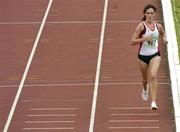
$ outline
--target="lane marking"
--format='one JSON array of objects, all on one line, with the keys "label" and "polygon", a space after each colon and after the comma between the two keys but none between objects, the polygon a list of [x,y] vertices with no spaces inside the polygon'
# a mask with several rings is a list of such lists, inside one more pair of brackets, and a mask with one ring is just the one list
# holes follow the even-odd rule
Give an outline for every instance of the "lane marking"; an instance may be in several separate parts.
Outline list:
[{"label": "lane marking", "polygon": [[8,116],[6,123],[4,127],[3,132],[7,132],[12,119],[14,113],[18,102],[19,98],[21,94],[21,92],[23,88],[24,83],[26,79],[30,66],[32,62],[33,57],[37,46],[41,35],[46,21],[48,15],[52,4],[53,0],[49,0],[49,2],[44,16],[39,30],[33,46],[32,50],[30,54],[30,56],[27,63],[25,70],[23,74],[23,76],[18,89],[13,103]]},{"label": "lane marking", "polygon": [[91,100],[89,99],[56,99],[52,100],[48,99],[47,100],[43,99],[44,100],[40,99],[39,100],[35,99],[28,99],[26,100],[21,100],[21,102],[26,103],[50,103],[59,102],[57,103],[61,102],[65,103],[66,101],[66,103],[69,102],[79,102],[77,103],[82,102],[88,102]]},{"label": "lane marking", "polygon": [[19,80],[21,78],[17,77],[9,77],[8,80],[13,81]]},{"label": "lane marking", "polygon": [[[50,87],[65,86],[87,86],[94,85],[94,83],[66,83],[68,84],[62,83],[59,83],[55,84],[34,84],[24,85],[24,87]],[[143,83],[139,82],[135,83],[137,82],[133,83],[99,83],[99,85],[140,85]],[[18,85],[0,85],[0,88],[5,88],[10,87],[8,88],[13,87],[11,88],[16,87],[20,86]],[[163,81],[162,83],[158,83],[158,85],[170,85],[170,84],[165,82],[165,84]],[[135,86],[134,88],[136,88]]]},{"label": "lane marking", "polygon": [[111,107],[108,109],[115,110],[138,110],[151,109],[148,107]]},{"label": "lane marking", "polygon": [[32,114],[30,115],[26,115],[29,117],[60,117],[64,116],[69,117],[73,117],[77,115],[78,114]]},{"label": "lane marking", "polygon": [[43,124],[48,123],[75,123],[77,121],[25,121],[25,124],[36,124],[45,123]]},{"label": "lane marking", "polygon": [[109,120],[108,122],[112,123],[125,122],[159,122],[159,120]]},{"label": "lane marking", "polygon": [[140,114],[137,113],[133,114],[109,114],[109,116],[158,116],[160,114],[156,113],[148,113]]},{"label": "lane marking", "polygon": [[75,128],[73,127],[56,127],[50,128],[52,127],[46,128],[42,127],[44,128],[22,128],[25,130],[73,130]]},{"label": "lane marking", "polygon": [[78,110],[78,108],[29,108],[29,110],[34,111],[49,111],[62,110]]},{"label": "lane marking", "polygon": [[36,77],[29,77],[26,79],[31,80],[38,80],[38,78]]},{"label": "lane marking", "polygon": [[107,13],[108,5],[108,0],[105,0],[104,6],[103,17],[102,22],[101,33],[99,46],[98,61],[97,59],[96,75],[95,79],[94,90],[92,104],[91,115],[90,119],[89,132],[93,132],[94,128],[95,117],[96,109],[97,98],[98,92],[99,81],[100,75],[101,64],[102,58],[103,45],[104,41],[105,30],[106,24]]},{"label": "lane marking", "polygon": [[159,129],[159,127],[107,127],[110,129]]},{"label": "lane marking", "polygon": [[[55,22],[51,21],[50,22],[46,22],[46,24],[100,24],[103,22],[101,21],[59,21]],[[41,24],[41,22],[0,22],[0,25],[30,25]],[[142,21],[131,20],[133,21],[106,21],[106,23],[137,23]],[[163,21],[162,21],[158,21],[156,22],[163,23]]]}]

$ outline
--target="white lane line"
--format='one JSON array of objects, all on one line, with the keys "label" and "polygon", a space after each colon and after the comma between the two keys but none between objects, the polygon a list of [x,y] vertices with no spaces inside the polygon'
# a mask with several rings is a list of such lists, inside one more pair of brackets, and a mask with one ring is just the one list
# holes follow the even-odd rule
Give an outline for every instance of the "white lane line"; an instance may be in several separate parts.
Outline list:
[{"label": "white lane line", "polygon": [[108,109],[113,110],[140,110],[151,109],[148,107],[111,107]]},{"label": "white lane line", "polygon": [[107,127],[110,129],[159,129],[159,127]]},{"label": "white lane line", "polygon": [[64,103],[67,102],[65,103],[72,102],[76,103],[79,102],[77,103],[82,102],[88,102],[91,100],[89,99],[51,99],[53,100],[49,99],[45,100],[40,99],[36,100],[38,99],[29,99],[25,100],[21,100],[21,102],[26,103],[47,103],[62,102]]},{"label": "white lane line", "polygon": [[[48,21],[50,22],[46,22],[46,24],[100,24],[103,22],[101,21],[56,21],[58,22]],[[30,25],[41,24],[41,22],[0,22],[0,25]],[[106,21],[106,23],[137,23],[142,21],[131,20],[133,21],[129,20],[130,21],[126,20],[128,21]],[[164,22],[162,21],[156,21],[162,23]]]},{"label": "white lane line", "polygon": [[128,122],[159,122],[159,120],[110,120],[107,122],[114,123],[118,123],[121,122],[119,123]]},{"label": "white lane line", "polygon": [[73,117],[77,115],[78,114],[32,114],[30,115],[26,115],[29,117],[63,117],[61,116],[66,117],[64,116],[69,117]]},{"label": "white lane line", "polygon": [[97,63],[96,72],[96,76],[94,86],[94,90],[92,104],[91,115],[89,127],[89,132],[93,132],[94,130],[94,124],[95,118],[96,108],[97,98],[98,92],[99,80],[101,67],[102,55],[104,40],[104,39],[106,24],[107,11],[108,7],[108,0],[105,0],[104,5],[104,9],[102,22],[101,33],[100,39],[99,50]]},{"label": "white lane line", "polygon": [[37,24],[41,24],[43,22],[0,22],[0,25],[30,25]]},{"label": "white lane line", "polygon": [[12,106],[7,119],[6,123],[4,127],[3,132],[7,132],[13,116],[15,110],[20,96],[21,94],[21,92],[23,88],[24,83],[26,79],[30,66],[32,62],[33,57],[37,46],[41,35],[46,21],[48,15],[52,4],[53,0],[49,0],[49,2],[44,16],[39,30],[37,36],[35,40],[34,45],[30,54],[30,56],[27,63],[25,70],[23,74],[23,76],[18,89]]},{"label": "white lane line", "polygon": [[22,128],[25,130],[73,130],[75,128],[73,127],[54,127],[50,128],[52,127],[46,128],[42,127],[44,128]]},{"label": "white lane line", "polygon": [[75,121],[25,121],[25,124],[38,124],[45,123],[43,124],[48,123],[75,123]]},{"label": "white lane line", "polygon": [[109,116],[156,116],[160,114],[157,113],[148,113],[140,114],[136,113],[138,114],[134,113],[136,114],[109,114]]},{"label": "white lane line", "polygon": [[102,21],[101,34],[100,39],[99,50],[97,63],[96,72],[95,82],[94,86],[94,90],[92,104],[91,115],[90,119],[89,132],[93,132],[94,128],[95,115],[96,111],[96,105],[97,101],[98,89],[99,84],[100,72],[101,67],[102,55],[103,48],[104,38],[105,33],[106,21],[107,14],[108,4],[108,0],[105,0],[104,6],[103,17]]},{"label": "white lane line", "polygon": [[78,110],[78,108],[29,108],[30,111],[50,111],[63,110],[67,110],[65,111],[70,110]]},{"label": "white lane line", "polygon": [[[24,87],[50,87],[65,86],[87,86],[94,85],[94,83],[66,83],[68,84],[63,83],[49,84],[51,83],[47,84],[34,84],[24,85]],[[99,83],[99,85],[140,85],[143,83],[139,82],[137,82],[131,83],[132,82],[127,83],[129,82],[125,82],[123,83]],[[13,87],[11,88],[15,87],[18,87],[18,85],[0,85],[0,88],[6,88],[10,87],[8,88]],[[171,85],[168,83],[164,82],[160,82],[157,84],[162,85]],[[134,88],[136,88],[135,86]]]}]

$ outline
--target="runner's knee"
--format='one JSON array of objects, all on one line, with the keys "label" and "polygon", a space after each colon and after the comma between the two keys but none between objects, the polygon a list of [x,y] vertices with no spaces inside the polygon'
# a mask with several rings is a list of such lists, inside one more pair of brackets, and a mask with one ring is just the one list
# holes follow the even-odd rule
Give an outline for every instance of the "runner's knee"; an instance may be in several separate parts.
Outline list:
[{"label": "runner's knee", "polygon": [[143,84],[147,84],[149,82],[145,79],[143,79]]},{"label": "runner's knee", "polygon": [[157,75],[155,74],[154,74],[150,75],[151,82],[152,81],[157,80]]}]

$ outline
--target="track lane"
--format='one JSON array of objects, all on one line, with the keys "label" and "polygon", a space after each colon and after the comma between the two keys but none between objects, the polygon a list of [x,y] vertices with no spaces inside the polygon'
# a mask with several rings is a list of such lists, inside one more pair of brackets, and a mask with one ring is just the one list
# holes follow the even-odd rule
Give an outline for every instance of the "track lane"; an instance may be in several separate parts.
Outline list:
[{"label": "track lane", "polygon": [[[47,23],[44,29],[31,66],[25,84],[27,87],[23,90],[12,121],[9,131],[46,131],[56,131],[60,130],[65,131],[87,131],[89,125],[90,113],[95,75],[99,43],[101,23],[62,23],[57,24]],[[66,14],[61,14],[58,16],[55,11],[63,12],[64,8],[57,7],[57,5],[65,4],[69,5],[69,1],[64,1],[54,0],[52,9],[48,18],[48,22],[51,19],[57,19],[68,15]],[[28,87],[28,85],[51,84],[55,83],[66,84],[71,84],[68,86],[50,86]],[[96,16],[89,16],[90,19],[98,20],[102,20],[102,11],[98,11]],[[82,20],[84,16],[80,16],[72,11],[71,18],[78,20]],[[82,12],[89,15],[90,11],[96,12],[96,6],[89,8]],[[74,2],[74,8],[80,4],[84,4],[88,1],[80,1],[82,0]],[[98,1],[89,1],[89,6],[93,5]],[[61,109],[66,109],[75,108],[67,113],[68,112]],[[93,83],[93,85],[81,85],[83,83]],[[103,3],[97,8],[101,8],[104,2],[100,0],[99,3]],[[70,85],[74,83],[79,83],[80,85]],[[57,108],[58,110],[52,110]]]},{"label": "track lane", "polygon": [[[138,66],[137,61],[137,53],[138,47],[131,47],[129,43],[130,39],[135,28],[142,16],[142,10],[147,3],[152,3],[159,7],[157,9],[161,9],[160,4],[158,0],[150,1],[131,1],[124,0],[120,1],[116,0],[109,1],[108,16],[108,21],[114,21],[129,20],[128,22],[114,23],[107,23],[105,35],[104,49],[103,54],[100,80],[100,84],[105,83],[120,82],[119,85],[99,85],[99,93],[97,103],[97,107],[94,132],[100,132],[98,131],[109,132],[148,132],[169,132],[173,131],[173,123],[172,104],[171,96],[169,75],[167,67],[168,67],[167,61],[166,46],[161,45],[162,62],[161,65],[158,78],[159,83],[159,87],[157,100],[159,108],[158,111],[151,111],[150,106],[151,101],[149,100],[146,102],[142,101],[141,96],[141,89],[142,85],[137,82],[141,82],[141,77]],[[158,20],[162,21],[161,10],[158,14]],[[133,6],[133,8],[129,8],[130,1]]]},{"label": "track lane", "polygon": [[44,13],[45,8],[46,10],[46,5],[47,5],[49,0],[25,0],[27,1],[22,0],[18,0],[14,1],[10,0],[1,0],[0,3],[0,23],[17,22],[27,22],[38,21],[38,22],[42,20]]},{"label": "track lane", "polygon": [[[15,22],[24,20],[22,19],[23,17],[25,21],[24,15],[27,18],[33,18],[34,21],[40,21],[42,17],[44,12],[39,13],[38,16],[34,16],[34,13],[38,13],[39,9],[44,9],[46,5],[46,2],[40,3],[30,3],[33,1],[26,1],[24,4],[23,2],[19,0],[18,2],[2,1],[1,2],[1,6],[3,6],[3,8],[1,8],[1,13],[3,13],[0,18],[1,23],[4,23],[4,24],[0,24],[2,30],[1,31],[1,45],[2,43],[1,54],[1,67],[3,70],[0,80],[1,87],[0,89],[1,99],[0,105],[1,103],[1,112],[2,112],[0,129],[2,130],[4,126],[11,107],[17,91],[20,81],[26,65],[33,43],[40,25],[39,24],[35,25],[23,25],[25,24],[19,25],[13,24],[9,25],[5,24],[5,23],[11,21]],[[23,5],[24,10],[25,9],[29,9],[29,12],[19,13],[18,10]],[[5,87],[9,85],[12,85],[16,87]],[[9,10],[9,7],[11,7],[11,10]],[[13,11],[16,9],[17,12]],[[18,3],[19,1],[21,5]],[[32,5],[36,4],[36,6]],[[23,34],[24,36],[21,35]],[[7,95],[9,96],[4,96]]]},{"label": "track lane", "polygon": [[[19,102],[13,122],[11,125],[10,131],[59,131],[60,129],[63,131],[87,131],[89,124],[91,102],[93,89],[97,56],[99,40],[98,36],[100,32],[101,23],[98,21],[102,19],[102,14],[103,0],[86,2],[82,1],[75,3],[72,0],[70,3],[63,1],[63,3],[55,0],[54,7],[49,17],[49,22],[46,26],[31,68],[25,84],[26,90],[24,90]],[[150,129],[157,130],[157,132],[163,127],[165,123],[169,124],[172,119],[167,108],[171,102],[163,102],[159,105],[163,114],[149,112],[149,105],[145,104],[139,97],[140,89],[140,76],[138,70],[135,71],[138,73],[130,73],[130,77],[126,74],[118,74],[126,69],[131,70],[138,69],[138,67],[131,65],[127,67],[119,63],[119,59],[123,59],[126,54],[122,55],[117,54],[129,50],[126,44],[128,39],[119,39],[119,31],[117,30],[122,28],[125,34],[121,35],[124,38],[131,35],[130,32],[125,30],[124,22],[128,20],[128,27],[133,31],[135,26],[138,21],[135,21],[134,14],[129,21],[128,15],[124,16],[120,15],[120,8],[118,7],[119,1],[114,0],[110,2],[109,17],[108,21],[115,21],[108,24],[106,32],[104,56],[99,87],[100,87],[100,91],[98,95],[98,101],[95,125],[95,131],[116,131],[127,125],[125,129],[129,127],[127,131],[138,131]],[[159,96],[160,100],[165,100],[171,97],[164,89],[168,89],[169,80],[166,67],[167,61],[165,58],[162,61],[159,79],[161,84],[158,92],[163,94],[163,96]],[[119,93],[127,92],[123,89],[131,89],[132,91],[131,96],[139,99],[131,101],[124,95],[120,97]],[[138,6],[141,5],[142,9],[147,1],[137,1],[133,5],[137,8],[133,8],[141,13]],[[133,60],[125,60],[126,64],[136,63],[136,59],[134,56]],[[145,127],[137,128],[137,125],[145,121]],[[120,2],[124,10],[126,4],[124,0]],[[142,117],[133,116],[134,109],[138,109],[135,113]],[[166,127],[162,130],[170,132],[172,129]],[[80,5],[85,12],[83,12],[77,9]],[[132,49],[132,53],[136,56],[136,50]],[[127,124],[127,122],[132,122],[133,118],[136,123]],[[123,45],[119,45],[120,40],[125,43]],[[128,104],[128,110],[126,110],[127,106],[124,105],[124,102]],[[76,15],[73,16],[68,12],[72,12]],[[141,115],[149,113],[151,117],[145,115]],[[85,23],[90,20],[94,23]],[[84,5],[91,6],[86,9]],[[89,14],[84,17],[84,13]],[[79,49],[82,53],[77,53]],[[166,53],[162,55],[166,58]],[[67,54],[67,51],[73,54]],[[126,114],[126,116],[117,114]],[[128,81],[125,77],[129,77]],[[131,84],[128,86],[129,80]],[[117,100],[121,100],[120,104]],[[54,32],[58,35],[53,35]],[[31,44],[31,41],[26,42]],[[79,124],[83,125],[83,127],[78,125]],[[58,23],[52,23],[52,21],[56,22]],[[163,46],[163,48],[163,53],[165,50]],[[138,100],[138,107],[136,101]],[[69,44],[75,44],[70,46]],[[75,94],[75,88],[77,92]],[[138,17],[141,18],[140,14]],[[58,34],[63,34],[62,36]]]}]

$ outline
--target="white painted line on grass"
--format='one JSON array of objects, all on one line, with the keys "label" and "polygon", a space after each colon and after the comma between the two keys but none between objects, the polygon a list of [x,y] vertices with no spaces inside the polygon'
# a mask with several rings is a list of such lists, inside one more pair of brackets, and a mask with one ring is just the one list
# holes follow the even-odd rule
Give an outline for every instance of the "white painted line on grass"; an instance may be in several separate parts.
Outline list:
[{"label": "white painted line on grass", "polygon": [[171,0],[161,0],[162,5],[163,13],[166,35],[167,33],[168,45],[167,45],[169,68],[170,72],[171,84],[173,99],[173,103],[175,116],[176,130],[178,132],[180,132],[180,96],[180,78],[178,74],[179,73],[178,69],[180,69],[179,60],[178,50],[177,39],[175,30],[175,26],[173,17]]},{"label": "white painted line on grass", "polygon": [[13,117],[13,115],[15,111],[19,98],[21,94],[22,88],[23,90],[24,83],[26,79],[29,69],[33,59],[33,57],[35,53],[36,48],[38,44],[39,40],[43,30],[46,20],[50,10],[53,0],[49,0],[49,2],[44,16],[39,30],[37,36],[35,40],[34,45],[30,54],[30,56],[27,63],[25,70],[23,74],[23,76],[18,89],[13,103],[11,108],[6,122],[4,127],[3,132],[7,132],[10,124]]},{"label": "white painted line on grass", "polygon": [[101,34],[100,39],[99,50],[97,63],[96,74],[94,88],[94,90],[92,104],[91,115],[90,119],[89,132],[93,132],[94,128],[95,116],[96,111],[96,107],[98,92],[99,83],[100,73],[101,66],[102,56],[103,47],[104,39],[105,32],[106,22],[107,13],[108,5],[108,0],[103,1],[105,2],[104,5],[103,17],[102,21]]}]

